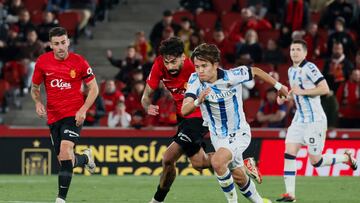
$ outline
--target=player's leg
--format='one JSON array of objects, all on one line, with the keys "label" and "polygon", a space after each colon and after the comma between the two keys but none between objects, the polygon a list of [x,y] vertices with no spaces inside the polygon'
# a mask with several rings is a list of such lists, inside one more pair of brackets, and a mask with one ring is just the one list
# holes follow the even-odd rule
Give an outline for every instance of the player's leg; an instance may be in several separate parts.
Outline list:
[{"label": "player's leg", "polygon": [[315,123],[314,127],[312,128],[314,129],[313,133],[306,136],[305,139],[306,143],[308,147],[309,156],[311,164],[315,167],[320,167],[333,165],[339,163],[345,163],[349,165],[353,170],[357,170],[357,162],[352,153],[350,150],[346,150],[343,154],[322,154],[323,149],[325,144],[326,134],[326,122],[322,122],[318,123]]},{"label": "player's leg", "polygon": [[234,179],[234,181],[239,187],[241,194],[250,201],[256,203],[270,202],[269,201],[268,199],[263,199],[258,192],[254,183],[250,177],[247,174],[244,166],[240,166],[242,167],[237,167],[232,170],[232,174]]},{"label": "player's leg", "polygon": [[59,161],[60,159],[60,168],[58,178],[58,187],[59,191],[58,194],[58,198],[60,198],[64,200],[66,200],[67,195],[70,185],[72,177],[73,171],[73,166],[74,154],[73,149],[75,145],[72,141],[66,140],[62,140],[60,146]]},{"label": "player's leg", "polygon": [[217,179],[224,193],[226,198],[229,203],[237,203],[237,196],[236,189],[234,184],[234,180],[228,166],[231,161],[233,156],[231,151],[230,150],[226,148],[221,147],[217,149],[217,150],[213,155],[211,161],[212,166],[217,177]]},{"label": "player's leg", "polygon": [[208,127],[202,126],[204,120],[200,118],[190,118],[185,120],[180,124],[181,130],[175,139],[175,142],[179,143],[183,150],[185,154],[189,157],[192,164],[192,167],[200,171],[205,168],[211,168],[211,157],[213,153],[208,153],[207,155],[202,146],[204,145],[203,140],[204,136],[208,133]]},{"label": "player's leg", "polygon": [[172,184],[175,179],[176,175],[176,170],[175,166],[176,162],[181,156],[183,152],[180,145],[176,142],[172,142],[165,152],[163,158],[162,163],[163,171],[160,176],[160,181],[155,194],[153,198],[150,202],[150,203],[154,203],[163,202],[166,196],[169,191]]}]

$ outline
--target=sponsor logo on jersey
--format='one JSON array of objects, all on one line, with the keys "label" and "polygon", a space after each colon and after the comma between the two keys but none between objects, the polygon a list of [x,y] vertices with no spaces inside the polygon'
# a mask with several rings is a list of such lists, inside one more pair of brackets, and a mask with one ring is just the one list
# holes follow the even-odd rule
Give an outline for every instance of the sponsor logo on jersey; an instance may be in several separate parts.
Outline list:
[{"label": "sponsor logo on jersey", "polygon": [[69,82],[65,82],[61,79],[52,79],[50,83],[51,87],[57,87],[61,89],[61,90],[66,89],[71,89],[71,84]]},{"label": "sponsor logo on jersey", "polygon": [[75,78],[76,76],[76,71],[73,69],[71,69],[70,72],[70,76],[71,78]]}]

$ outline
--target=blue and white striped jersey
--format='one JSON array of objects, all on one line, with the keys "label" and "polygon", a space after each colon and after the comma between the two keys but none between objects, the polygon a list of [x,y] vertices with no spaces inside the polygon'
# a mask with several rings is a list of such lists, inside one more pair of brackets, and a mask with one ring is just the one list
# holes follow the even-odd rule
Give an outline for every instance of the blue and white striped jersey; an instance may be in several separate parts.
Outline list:
[{"label": "blue and white striped jersey", "polygon": [[211,135],[215,135],[220,137],[224,137],[237,132],[241,129],[250,128],[246,121],[243,109],[242,94],[242,83],[247,81],[252,80],[252,75],[251,68],[245,66],[241,66],[236,68],[228,70],[218,69],[217,80],[213,83],[202,82],[200,81],[197,73],[193,73],[189,78],[187,90],[184,97],[192,97],[195,99],[199,96],[200,92],[209,87],[211,88],[211,91],[203,102],[200,107],[205,124],[203,125],[208,125]]},{"label": "blue and white striped jersey", "polygon": [[[320,96],[298,96],[293,94],[295,104],[297,109],[294,117],[292,122],[308,123],[313,122],[319,121],[323,121],[327,119],[321,104]],[[297,67],[289,67],[288,72],[289,81],[291,88],[296,85],[303,89],[310,89],[315,88],[317,84],[321,82],[324,78],[322,74],[319,70],[316,65],[305,60]]]}]

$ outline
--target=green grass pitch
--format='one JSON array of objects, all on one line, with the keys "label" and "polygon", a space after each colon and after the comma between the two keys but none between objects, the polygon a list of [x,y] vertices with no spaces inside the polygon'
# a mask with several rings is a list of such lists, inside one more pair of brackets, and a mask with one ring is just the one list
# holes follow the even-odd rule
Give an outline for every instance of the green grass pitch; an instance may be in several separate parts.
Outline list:
[{"label": "green grass pitch", "polygon": [[[72,180],[71,188],[68,195],[67,202],[72,203],[121,203],[125,202],[136,203],[148,203],[152,196],[158,183],[159,177],[149,176],[87,176],[75,175]],[[297,202],[312,203],[360,203],[360,177],[297,177]],[[55,199],[57,191],[57,176],[24,176],[0,175],[0,203],[53,203]],[[177,178],[166,200],[167,203],[222,203],[226,202],[223,194],[214,176],[182,176]],[[262,185],[257,185],[258,190],[263,197],[267,197],[273,201],[284,191],[284,185],[282,177],[264,177],[264,181]],[[239,202],[249,202],[241,196],[238,191]]]}]

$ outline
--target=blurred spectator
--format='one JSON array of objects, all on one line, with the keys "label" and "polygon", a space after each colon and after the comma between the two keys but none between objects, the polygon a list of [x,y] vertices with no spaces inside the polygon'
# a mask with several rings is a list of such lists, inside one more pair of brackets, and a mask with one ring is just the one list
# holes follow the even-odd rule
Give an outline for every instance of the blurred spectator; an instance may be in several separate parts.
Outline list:
[{"label": "blurred spectator", "polygon": [[156,101],[156,105],[160,106],[158,116],[154,117],[154,121],[155,119],[157,121],[152,125],[161,126],[175,126],[177,123],[177,113],[176,104],[170,92],[164,88],[165,89],[162,89],[160,98]]},{"label": "blurred spectator", "polygon": [[303,30],[308,26],[310,15],[309,9],[308,2],[307,2],[303,0],[289,0],[285,6],[284,25],[288,28],[290,32],[292,31],[299,30]]},{"label": "blurred spectator", "polygon": [[278,48],[276,43],[273,39],[269,39],[271,40],[268,40],[266,49],[264,50],[263,57],[263,61],[264,63],[268,63],[276,65],[284,62],[284,56],[281,50],[281,49]]},{"label": "blurred spectator", "polygon": [[337,17],[335,21],[335,32],[330,35],[328,41],[328,46],[329,48],[328,53],[330,56],[331,51],[330,47],[333,47],[333,45],[335,42],[339,42],[343,44],[344,50],[346,55],[349,56],[350,56],[351,53],[355,51],[355,44],[351,37],[347,32],[345,29],[344,24],[345,26],[345,21],[343,17]]},{"label": "blurred spectator", "polygon": [[184,52],[186,56],[190,56],[190,38],[194,31],[191,26],[192,23],[191,22],[188,18],[185,17],[181,19],[181,28],[178,33],[177,36],[183,41],[184,45]]},{"label": "blurred spectator", "polygon": [[307,53],[307,57],[309,60],[313,60],[321,57],[325,55],[326,53],[326,43],[324,37],[319,34],[318,31],[318,26],[317,24],[312,22],[308,27],[307,31],[304,37],[305,42],[306,41],[308,49],[307,48],[308,55]]},{"label": "blurred spectator", "polygon": [[354,69],[359,69],[360,71],[360,50],[358,50],[356,54],[354,67],[356,68]]},{"label": "blurred spectator", "polygon": [[334,29],[335,27],[335,21],[337,17],[343,17],[345,21],[345,27],[349,27],[351,21],[353,16],[353,8],[352,4],[346,2],[346,0],[335,0],[329,4],[326,8],[322,17],[321,16],[320,26],[323,27],[330,29]]},{"label": "blurred spectator", "polygon": [[356,33],[358,37],[357,38],[357,43],[360,44],[360,37],[359,39],[360,33],[360,0],[355,0],[356,2],[354,6],[354,10],[353,14],[354,13],[351,23],[351,27]]},{"label": "blurred spectator", "polygon": [[241,11],[241,20],[236,22],[229,32],[229,39],[233,41],[239,41],[243,42],[243,34],[247,32],[250,28],[251,29],[258,31],[263,30],[268,30],[272,28],[272,26],[268,20],[264,19],[256,19],[251,10],[247,8],[243,8]]},{"label": "blurred spectator", "polygon": [[141,68],[141,60],[136,57],[136,52],[135,47],[131,45],[127,47],[125,59],[115,59],[113,58],[113,54],[111,50],[107,50],[107,57],[110,63],[114,66],[120,69],[118,73],[116,74],[115,79],[127,85],[131,84],[130,78],[131,80],[131,75],[133,70]]},{"label": "blurred spectator", "polygon": [[225,35],[222,29],[218,28],[213,33],[213,38],[214,44],[218,47],[221,52],[221,63],[224,69],[229,68],[230,68],[234,62],[235,45],[227,38],[225,38]]},{"label": "blurred spectator", "polygon": [[137,111],[137,113],[136,111],[132,117],[131,116],[131,120],[130,124],[132,128],[133,127],[136,129],[141,129],[143,127],[147,126],[147,122],[145,117],[145,113],[142,111]]},{"label": "blurred spectator", "polygon": [[275,88],[271,88],[267,90],[266,95],[266,99],[262,101],[261,105],[258,112],[257,113],[256,118],[257,122],[259,122],[261,126],[262,127],[277,128],[281,128],[285,127],[285,120],[287,109],[285,104],[279,105],[278,105],[276,100],[277,96],[277,91]]},{"label": "blurred spectator", "polygon": [[151,45],[150,44],[147,40],[145,36],[145,35],[144,31],[138,31],[140,32],[136,32],[135,37],[134,46],[137,53],[140,54],[142,62],[143,63],[147,61],[148,60],[147,55],[152,49]]},{"label": "blurred spectator", "polygon": [[[84,126],[98,126],[99,124],[99,120],[106,115],[104,104],[102,99],[101,96],[97,96],[93,104],[88,110],[86,113],[86,117],[84,122]],[[82,89],[84,97],[85,100],[88,94],[88,89],[86,85],[82,85]]]},{"label": "blurred spectator", "polygon": [[127,112],[134,116],[135,113],[141,111],[142,113],[143,111],[145,116],[145,111],[142,106],[141,103],[142,94],[144,90],[145,86],[145,82],[141,80],[140,80],[133,83],[131,91],[127,96],[125,99],[125,104],[127,108]]},{"label": "blurred spectator", "polygon": [[265,7],[263,2],[261,1],[263,0],[260,0],[258,1],[253,5],[248,8],[252,11],[252,14],[253,12],[255,18],[257,19],[261,19],[265,18],[265,17],[267,13],[267,8]]},{"label": "blurred spectator", "polygon": [[8,36],[6,42],[6,44],[1,55],[1,56],[4,61],[17,60],[19,55],[19,50],[18,45],[20,42],[21,41],[19,37],[19,28],[18,26],[13,24],[14,25],[11,25],[8,31]]},{"label": "blurred spectator", "polygon": [[147,56],[147,60],[142,66],[143,76],[145,80],[146,80],[146,79],[150,73],[152,66],[156,57],[156,56],[155,52],[151,51],[149,52],[148,52]]},{"label": "blurred spectator", "polygon": [[203,39],[201,35],[197,32],[194,32],[190,37],[189,51],[189,55],[191,55],[192,51],[199,45],[203,43]]},{"label": "blurred spectator", "polygon": [[44,45],[38,38],[37,34],[35,30],[28,30],[27,35],[27,41],[19,45],[20,51],[20,56],[23,60],[23,62],[27,70],[27,75],[25,79],[25,86],[23,90],[26,94],[27,92],[27,88],[30,88],[31,84],[31,81],[35,67],[35,62],[40,55],[44,53],[45,53]]},{"label": "blurred spectator", "polygon": [[131,116],[130,114],[126,112],[126,107],[124,102],[118,102],[118,103],[115,110],[110,112],[109,111],[108,120],[108,127],[129,127],[130,125],[131,120]]},{"label": "blurred spectator", "polygon": [[163,30],[168,27],[171,27],[176,35],[180,28],[180,26],[176,24],[172,21],[172,12],[169,10],[165,10],[163,13],[163,15],[162,20],[157,23],[154,25],[150,34],[150,40],[151,46],[155,49],[156,53],[158,50],[154,48],[157,47],[158,47],[163,37]]},{"label": "blurred spectator", "polygon": [[115,110],[116,106],[119,101],[125,101],[124,95],[120,91],[116,89],[115,81],[113,80],[107,80],[105,84],[105,90],[103,94],[102,95],[103,100],[106,112],[107,113],[108,113]]},{"label": "blurred spectator", "polygon": [[323,74],[328,83],[330,90],[332,90],[335,94],[337,90],[337,89],[342,82],[344,82],[349,79],[350,73],[353,68],[353,64],[346,57],[342,43],[336,42],[333,45],[332,50],[332,54],[331,58],[326,60],[325,63],[324,67]]},{"label": "blurred spectator", "polygon": [[186,9],[186,10],[190,11],[195,14],[198,14],[204,11],[212,10],[212,4],[211,0],[180,0],[180,10]]},{"label": "blurred spectator", "polygon": [[327,5],[329,1],[330,0],[312,0],[308,1],[310,2],[310,11],[313,12],[321,12],[319,13],[323,12]]},{"label": "blurred spectator", "polygon": [[89,29],[88,25],[90,20],[92,20],[94,23],[94,15],[96,7],[96,0],[68,0],[69,2],[69,9],[67,10],[70,10],[78,12],[81,14],[81,18],[80,22],[78,26],[78,30],[79,30],[85,34],[88,38],[92,39],[93,35],[91,30]]},{"label": "blurred spectator", "polygon": [[35,30],[36,27],[31,23],[30,18],[30,14],[28,10],[24,9],[20,11],[19,16],[19,20],[17,24],[17,25],[19,28],[19,37],[21,41],[26,41],[26,36],[28,31],[31,30]]},{"label": "blurred spectator", "polygon": [[43,43],[49,42],[49,36],[48,38],[49,31],[51,28],[59,26],[58,25],[58,23],[55,17],[54,13],[53,13],[49,11],[45,11],[43,14],[43,22],[39,25],[37,27],[37,32],[39,37],[38,37]]},{"label": "blurred spectator", "polygon": [[350,76],[349,80],[341,84],[338,89],[336,94],[337,100],[339,104],[339,128],[359,128],[360,118],[360,69],[353,69]]},{"label": "blurred spectator", "polygon": [[69,9],[69,2],[70,4],[69,0],[48,0],[47,8],[47,12],[48,11],[55,13],[59,13],[64,11],[68,9]]},{"label": "blurred spectator", "polygon": [[236,44],[236,57],[240,56],[241,55],[249,54],[252,61],[256,63],[257,63],[261,62],[262,58],[262,50],[260,45],[258,42],[258,35],[256,31],[252,29],[251,29],[247,31],[245,35],[245,43],[240,43]]},{"label": "blurred spectator", "polygon": [[266,6],[268,9],[267,15],[267,19],[271,22],[272,26],[276,28],[276,29],[280,28],[281,24],[281,20],[283,19],[284,13],[284,5],[286,4],[286,0],[267,0],[266,2],[265,0]]},{"label": "blurred spectator", "polygon": [[21,11],[25,9],[25,8],[21,0],[9,0],[7,1],[6,2],[7,12],[8,14],[6,20],[6,22],[10,23],[14,23],[18,22],[19,18],[19,15]]}]

